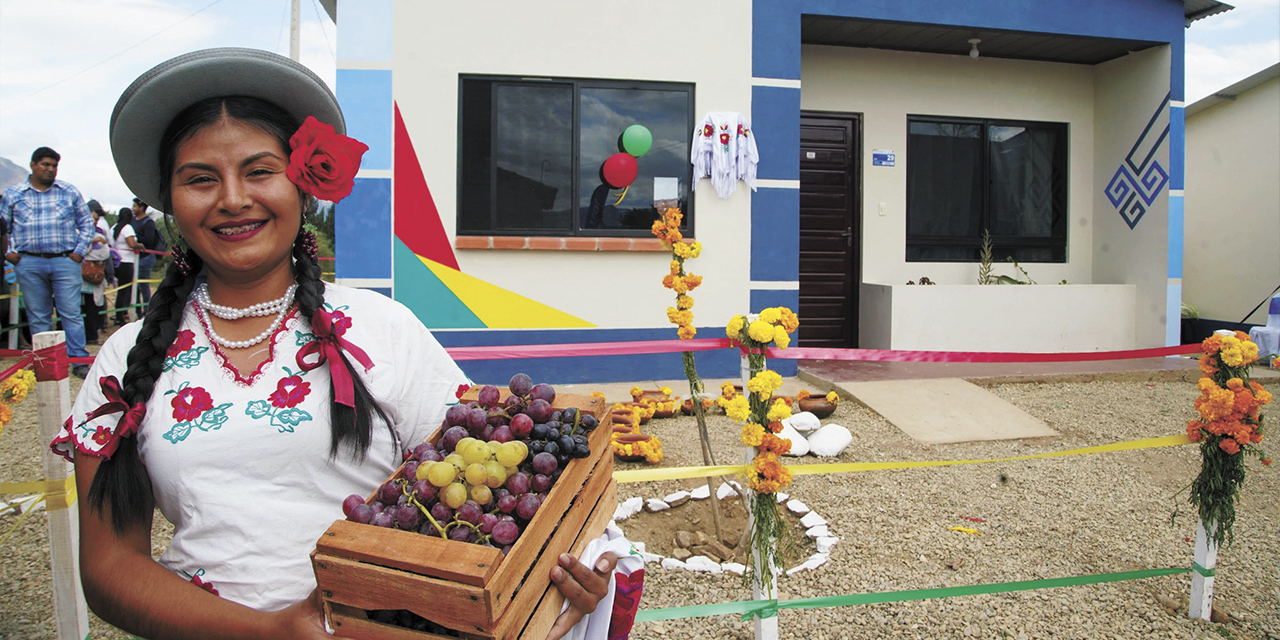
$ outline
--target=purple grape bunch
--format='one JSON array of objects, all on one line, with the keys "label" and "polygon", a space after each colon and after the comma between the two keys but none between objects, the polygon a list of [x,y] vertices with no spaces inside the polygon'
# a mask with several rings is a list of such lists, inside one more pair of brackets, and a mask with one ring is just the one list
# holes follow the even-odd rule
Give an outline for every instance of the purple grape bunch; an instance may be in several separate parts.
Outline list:
[{"label": "purple grape bunch", "polygon": [[[381,485],[368,502],[360,495],[350,495],[342,502],[343,513],[350,521],[493,547],[508,552],[537,512],[566,466],[576,459],[592,456],[588,434],[600,425],[596,418],[573,407],[555,409],[556,390],[550,384],[536,383],[525,373],[516,373],[510,380],[505,391],[491,384],[479,387],[475,401],[453,405],[446,410],[438,441],[419,444],[405,454],[405,462],[392,479]],[[522,443],[525,454],[509,467],[501,461],[513,462],[512,454],[495,453],[508,442]],[[463,453],[480,460],[477,449],[488,448],[490,461],[468,463]],[[446,464],[438,474],[434,479],[431,469]],[[470,468],[479,465],[487,470],[481,474]]]}]

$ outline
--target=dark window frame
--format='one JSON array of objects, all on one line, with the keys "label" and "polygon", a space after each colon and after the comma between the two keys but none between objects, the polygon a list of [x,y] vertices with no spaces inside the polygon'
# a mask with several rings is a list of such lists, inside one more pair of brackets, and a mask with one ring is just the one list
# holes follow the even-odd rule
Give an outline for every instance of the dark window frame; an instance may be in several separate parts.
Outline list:
[{"label": "dark window frame", "polygon": [[[476,74],[460,74],[458,82],[457,157],[457,190],[455,212],[455,233],[460,236],[601,237],[642,238],[651,236],[651,229],[581,229],[580,183],[581,169],[581,98],[583,89],[685,91],[687,96],[685,143],[691,145],[693,132],[698,123],[695,118],[696,83],[548,76],[523,76]],[[489,82],[491,87],[569,85],[572,90],[572,157],[571,168],[573,200],[569,230],[499,229],[497,223],[498,212],[496,195],[497,181],[491,178],[489,200],[490,230],[465,230],[463,225],[464,157],[465,145],[463,119],[466,108],[464,86],[469,81]],[[686,161],[684,180],[688,187],[688,194],[682,209],[683,216],[681,228],[687,237],[694,237],[694,181],[692,164]],[[495,154],[489,153],[489,176],[496,176]],[[497,114],[491,107],[489,131],[495,131]]]},{"label": "dark window frame", "polygon": [[[904,249],[906,262],[968,263],[980,261],[979,254],[982,239],[981,229],[991,229],[995,195],[990,154],[990,127],[1022,127],[1030,129],[1047,130],[1057,133],[1061,142],[1055,149],[1053,162],[1056,181],[1053,186],[1051,233],[1049,237],[1029,237],[992,234],[993,259],[1001,263],[1011,256],[1019,262],[1057,264],[1067,263],[1070,177],[1070,123],[1011,119],[958,117],[907,114],[908,148],[912,123],[971,125],[981,126],[982,209],[979,213],[978,235],[974,236],[935,236],[913,235],[910,229],[912,191],[909,170],[906,177],[906,245]],[[949,258],[915,258],[910,255],[912,246],[921,248],[944,247],[972,248],[973,254],[971,259]],[[1024,249],[1050,249],[1054,257],[1048,260],[1026,259],[1018,257],[1018,252]],[[906,158],[907,163],[913,161],[909,152]]]}]

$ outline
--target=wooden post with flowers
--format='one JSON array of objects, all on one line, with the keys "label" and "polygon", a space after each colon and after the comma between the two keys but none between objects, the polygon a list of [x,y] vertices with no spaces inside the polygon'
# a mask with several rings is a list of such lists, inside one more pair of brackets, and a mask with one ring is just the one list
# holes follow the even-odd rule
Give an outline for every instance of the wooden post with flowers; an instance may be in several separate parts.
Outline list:
[{"label": "wooden post with flowers", "polygon": [[1190,486],[1189,501],[1196,507],[1199,519],[1194,550],[1192,580],[1188,613],[1190,617],[1207,620],[1211,618],[1213,587],[1218,549],[1232,542],[1236,503],[1246,475],[1245,456],[1255,456],[1267,467],[1272,462],[1258,445],[1263,440],[1264,418],[1259,409],[1271,401],[1273,395],[1249,377],[1249,368],[1258,358],[1258,348],[1245,333],[1220,330],[1203,342],[1199,366],[1202,374],[1197,384],[1202,394],[1194,402],[1200,417],[1187,423],[1187,435],[1193,442],[1199,442],[1202,459],[1201,471]]},{"label": "wooden post with flowers", "polygon": [[750,495],[748,528],[751,553],[750,572],[754,600],[768,600],[772,605],[756,613],[754,625],[757,640],[778,638],[777,613],[777,579],[780,573],[776,545],[782,525],[776,493],[791,482],[792,476],[778,458],[790,449],[790,441],[776,436],[782,429],[781,421],[791,416],[790,407],[781,399],[773,400],[773,394],[782,384],[781,375],[766,368],[765,348],[772,345],[785,349],[798,325],[798,319],[792,311],[784,307],[763,309],[758,315],[736,316],[726,326],[727,335],[741,346],[746,364],[744,374],[744,395],[736,396],[722,405],[730,419],[744,423],[741,438],[747,447],[748,468],[746,474]]},{"label": "wooden post with flowers", "polygon": [[[667,308],[667,319],[678,327],[678,337],[682,340],[692,340],[696,334],[696,328],[692,325],[694,300],[688,293],[702,284],[702,277],[685,271],[685,261],[700,257],[702,246],[700,242],[685,243],[680,228],[683,213],[677,208],[668,207],[663,210],[661,219],[654,222],[650,230],[672,254],[669,273],[662,280],[663,286],[674,291],[676,295],[675,306]],[[716,465],[709,437],[702,400],[704,385],[697,372],[693,351],[683,351],[682,355],[683,369],[690,385],[690,399],[698,428],[701,449],[704,465]],[[711,489],[712,480],[709,476],[705,479],[710,498],[714,532],[718,542],[724,542],[717,492]]]},{"label": "wooden post with flowers", "polygon": [[[50,563],[57,636],[58,640],[83,640],[89,633],[87,607],[81,587],[78,552],[78,511],[75,507],[76,492],[70,463],[45,446],[42,453],[43,469],[46,486],[45,499],[47,530],[50,547]],[[65,367],[37,367],[36,384],[40,442],[52,442],[71,410],[69,381]],[[33,347],[37,352],[52,347],[63,348],[64,332],[40,332],[33,336]]]}]

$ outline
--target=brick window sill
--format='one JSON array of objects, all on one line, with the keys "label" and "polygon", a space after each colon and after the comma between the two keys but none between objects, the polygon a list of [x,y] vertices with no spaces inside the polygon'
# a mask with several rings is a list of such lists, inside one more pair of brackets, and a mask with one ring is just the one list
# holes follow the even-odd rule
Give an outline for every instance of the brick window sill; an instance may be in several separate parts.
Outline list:
[{"label": "brick window sill", "polygon": [[[666,252],[660,241],[654,238],[577,237],[515,236],[456,236],[455,241],[455,249],[504,250],[626,252]],[[686,242],[692,242],[693,238],[686,238]]]}]

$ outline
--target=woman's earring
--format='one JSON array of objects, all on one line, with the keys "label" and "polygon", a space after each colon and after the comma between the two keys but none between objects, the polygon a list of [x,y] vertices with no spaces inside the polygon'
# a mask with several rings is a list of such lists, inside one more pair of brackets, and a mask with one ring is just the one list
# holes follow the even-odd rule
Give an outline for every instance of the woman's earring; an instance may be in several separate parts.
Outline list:
[{"label": "woman's earring", "polygon": [[186,246],[186,243],[179,237],[171,247],[171,254],[175,264],[180,274],[185,277],[189,276],[194,270],[191,264],[188,256],[189,250]]}]

